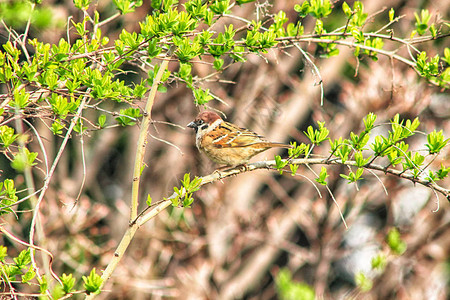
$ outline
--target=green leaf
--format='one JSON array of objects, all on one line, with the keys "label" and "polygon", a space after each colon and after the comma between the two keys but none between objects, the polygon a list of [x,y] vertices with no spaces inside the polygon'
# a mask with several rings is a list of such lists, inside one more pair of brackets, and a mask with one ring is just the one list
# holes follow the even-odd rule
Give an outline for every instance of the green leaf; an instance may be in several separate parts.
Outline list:
[{"label": "green leaf", "polygon": [[430,155],[431,154],[435,154],[440,152],[447,144],[450,139],[445,139],[444,141],[443,131],[441,130],[437,133],[435,129],[434,131],[428,134],[427,137],[427,142],[426,146],[429,150]]},{"label": "green leaf", "polygon": [[26,266],[31,263],[31,255],[29,249],[25,250],[22,250],[17,257],[13,259],[17,267],[22,268],[28,267]]},{"label": "green leaf", "polygon": [[203,105],[207,103],[214,98],[209,94],[209,89],[204,90],[200,88],[197,89],[193,89],[193,93],[195,98],[195,103],[198,105]]},{"label": "green leaf", "polygon": [[209,9],[216,14],[220,15],[225,14],[229,12],[228,9],[230,6],[230,1],[228,0],[215,0],[211,3],[213,4],[210,4]]},{"label": "green leaf", "polygon": [[402,240],[399,232],[396,228],[392,228],[388,233],[388,234],[386,238],[387,243],[392,251],[396,254],[400,255],[404,253],[406,251],[407,247],[406,243]]},{"label": "green leaf", "polygon": [[91,0],[75,0],[73,1],[75,6],[75,7],[81,10],[86,10],[88,9],[89,5],[91,2]]},{"label": "green leaf", "polygon": [[427,29],[428,29],[428,24],[431,18],[431,15],[427,9],[423,9],[421,10],[421,14],[420,18],[416,11],[414,14],[416,21],[415,26],[416,24],[416,30],[419,35],[421,35],[425,34]]},{"label": "green leaf", "polygon": [[450,167],[446,168],[441,162],[441,167],[436,173],[437,178],[440,180],[441,180],[447,177],[450,171]]},{"label": "green leaf", "polygon": [[291,175],[294,176],[295,176],[298,169],[299,165],[293,164],[288,165],[290,166],[291,171]]},{"label": "green leaf", "polygon": [[389,11],[389,20],[391,23],[394,19],[395,13],[395,11],[392,7]]},{"label": "green leaf", "polygon": [[285,268],[279,271],[275,279],[278,297],[276,298],[283,300],[315,300],[315,293],[313,288],[306,284],[301,282],[297,282],[293,280],[290,271]]},{"label": "green leaf", "polygon": [[319,19],[316,19],[316,22],[314,32],[319,35],[321,35],[322,34],[324,30],[323,28],[324,24],[323,26],[323,21]]},{"label": "green leaf", "polygon": [[283,170],[282,170],[288,163],[288,161],[284,160],[282,160],[281,156],[277,155],[275,157],[276,167],[279,172],[280,172],[280,176],[283,172]]},{"label": "green leaf", "polygon": [[23,147],[19,149],[19,151],[14,157],[13,161],[11,162],[11,166],[15,169],[20,172],[23,172],[26,168],[31,167],[38,164],[34,162],[38,155],[38,153],[36,152],[31,152],[25,147]]},{"label": "green leaf", "polygon": [[362,167],[364,166],[370,161],[371,157],[370,155],[368,158],[364,159],[363,155],[361,151],[359,151],[355,153],[355,158],[356,164],[358,167]]},{"label": "green leaf", "polygon": [[327,185],[327,183],[325,179],[330,176],[327,174],[327,170],[326,168],[322,166],[321,169],[321,171],[318,178],[314,179],[317,180],[315,181],[322,185]]},{"label": "green leaf", "polygon": [[136,2],[129,0],[113,0],[114,4],[115,4],[117,9],[119,10],[122,15],[129,13],[134,12],[135,5],[133,4]]},{"label": "green leaf", "polygon": [[302,35],[304,31],[304,27],[298,22],[296,24],[292,23],[289,23],[287,26],[286,31],[288,36],[298,36]]},{"label": "green leaf", "polygon": [[159,44],[158,46],[158,39],[156,38],[149,40],[147,51],[149,58],[153,58],[160,54],[162,50],[162,48]]},{"label": "green leaf", "polygon": [[11,105],[21,109],[25,108],[28,104],[30,96],[30,94],[26,93],[25,89],[21,89],[20,91],[16,89],[15,91],[14,89],[14,99],[15,100],[11,101]]},{"label": "green leaf", "polygon": [[236,0],[236,2],[240,5],[253,2],[257,0]]},{"label": "green leaf", "polygon": [[97,123],[98,127],[103,128],[105,127],[106,121],[106,115],[100,115],[98,118],[98,119]]},{"label": "green leaf", "polygon": [[319,127],[318,129],[314,130],[312,126],[307,127],[307,132],[304,132],[307,137],[309,138],[312,143],[318,145],[322,142],[328,137],[329,131],[326,127],[324,127],[325,122],[321,122],[319,121],[316,123],[320,126]]},{"label": "green leaf", "polygon": [[444,57],[441,57],[442,60],[448,64],[446,65],[450,65],[450,48],[445,48],[444,51]]},{"label": "green leaf", "polygon": [[372,269],[383,271],[385,268],[387,264],[387,259],[385,255],[381,253],[373,257],[371,261]]},{"label": "green leaf", "polygon": [[354,183],[359,180],[362,179],[361,177],[364,171],[364,169],[362,168],[358,168],[355,174],[352,170],[351,172],[350,170],[349,175],[341,174],[339,175],[343,178],[347,180],[348,180],[348,184],[353,183]]},{"label": "green leaf", "polygon": [[355,274],[355,282],[356,284],[362,292],[367,292],[371,290],[373,286],[373,281],[369,278],[361,271]]},{"label": "green leaf", "polygon": [[61,120],[57,119],[52,123],[51,130],[54,135],[60,135],[64,132],[61,131],[66,127],[61,123]]},{"label": "green leaf", "polygon": [[[13,211],[10,206],[17,202],[18,198],[16,194],[16,190],[14,186],[14,181],[11,179],[5,179],[4,182],[0,182],[0,215],[4,215],[13,212]],[[4,190],[2,190],[2,187],[4,187]]]},{"label": "green leaf", "polygon": [[288,149],[288,153],[290,158],[298,158],[300,155],[305,154],[305,155],[308,153],[309,149],[309,145],[308,145],[301,143],[298,147],[296,142],[291,142],[291,146],[293,147]]},{"label": "green leaf", "polygon": [[131,126],[135,125],[138,118],[142,117],[142,115],[139,109],[137,108],[130,108],[126,109],[121,109],[120,112],[120,116],[115,118],[118,123],[122,126]]},{"label": "green leaf", "polygon": [[2,125],[1,127],[0,125],[0,141],[3,145],[2,146],[6,148],[7,148],[16,140],[19,135],[18,134],[14,134],[14,129],[6,125]]},{"label": "green leaf", "polygon": [[41,277],[41,279],[38,278],[39,286],[39,288],[40,294],[46,294],[46,292],[48,288],[48,283],[45,275]]},{"label": "green leaf", "polygon": [[347,2],[344,1],[342,4],[342,8],[345,15],[349,18],[351,17],[353,13],[351,9],[347,3]]},{"label": "green leaf", "polygon": [[22,283],[25,283],[32,284],[28,281],[31,281],[36,275],[32,266],[30,266],[27,272],[21,276],[21,279]]},{"label": "green leaf", "polygon": [[327,16],[332,12],[331,3],[329,0],[310,0],[310,6],[309,13],[314,17],[318,19],[323,18]]},{"label": "green leaf", "polygon": [[5,258],[7,255],[7,247],[2,245],[0,245],[0,262],[4,263],[5,262]]},{"label": "green leaf", "polygon": [[307,16],[311,10],[311,9],[310,5],[308,1],[304,1],[302,4],[302,5],[295,4],[294,6],[294,10],[298,13],[301,18],[303,18]]},{"label": "green leaf", "polygon": [[85,126],[83,126],[83,122],[81,118],[79,118],[75,126],[74,127],[74,131],[81,134],[88,128]]},{"label": "green leaf", "polygon": [[63,285],[62,289],[66,294],[70,293],[73,289],[75,284],[76,279],[72,277],[72,274],[66,275],[64,272],[60,278]]},{"label": "green leaf", "polygon": [[220,58],[215,58],[214,62],[213,63],[214,68],[218,71],[222,69],[224,62],[224,60]]},{"label": "green leaf", "polygon": [[88,277],[84,276],[82,278],[84,282],[84,287],[88,293],[93,293],[97,294],[100,293],[100,287],[102,283],[101,275],[100,277],[97,273],[96,275],[96,270],[97,269],[93,268]]}]

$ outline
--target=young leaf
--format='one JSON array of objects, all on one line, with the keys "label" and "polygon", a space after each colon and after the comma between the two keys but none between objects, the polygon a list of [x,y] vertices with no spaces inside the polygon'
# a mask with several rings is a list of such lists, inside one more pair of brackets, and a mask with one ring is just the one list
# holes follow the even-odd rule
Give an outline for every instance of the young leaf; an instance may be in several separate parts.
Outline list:
[{"label": "young leaf", "polygon": [[88,277],[84,276],[82,278],[84,282],[84,287],[88,293],[100,293],[100,287],[102,282],[101,275],[100,277],[97,273],[96,275],[96,270],[97,269],[93,268]]}]

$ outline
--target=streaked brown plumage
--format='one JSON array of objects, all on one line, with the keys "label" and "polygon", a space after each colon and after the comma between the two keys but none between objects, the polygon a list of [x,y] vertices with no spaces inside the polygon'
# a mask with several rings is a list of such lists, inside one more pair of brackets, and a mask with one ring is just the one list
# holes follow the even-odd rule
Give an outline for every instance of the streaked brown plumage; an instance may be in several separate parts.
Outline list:
[{"label": "streaked brown plumage", "polygon": [[212,160],[217,163],[232,167],[248,163],[251,158],[259,153],[274,147],[291,148],[291,146],[286,144],[270,142],[266,140],[263,136],[259,135],[254,132],[225,121],[216,113],[211,111],[204,111],[197,116],[194,120],[186,126],[195,129],[196,133],[196,145],[199,150],[207,155]]}]

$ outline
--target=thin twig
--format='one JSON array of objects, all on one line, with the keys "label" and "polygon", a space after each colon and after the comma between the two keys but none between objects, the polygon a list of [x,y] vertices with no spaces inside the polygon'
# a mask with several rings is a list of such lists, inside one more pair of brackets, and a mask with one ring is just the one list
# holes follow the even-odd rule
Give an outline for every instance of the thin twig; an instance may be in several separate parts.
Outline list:
[{"label": "thin twig", "polygon": [[84,144],[83,133],[81,133],[80,136],[80,141],[81,153],[83,170],[83,174],[81,186],[80,186],[78,194],[75,200],[71,210],[75,207],[78,202],[80,198],[84,187],[87,174],[86,171],[86,162],[84,148]]},{"label": "thin twig", "polygon": [[320,72],[318,68],[312,61],[309,57],[307,53],[300,47],[298,43],[294,43],[294,46],[300,51],[312,68],[313,72],[312,73],[319,78],[319,82],[314,85],[320,85],[321,93],[321,106],[323,106],[324,98],[324,94],[323,81]]},{"label": "thin twig", "polygon": [[59,282],[62,286],[62,283],[58,276],[55,274],[52,268],[53,255],[47,250],[45,249],[32,244],[27,243],[16,237],[8,231],[1,225],[0,226],[0,231],[8,237],[18,243],[31,248],[34,249],[41,251],[48,255],[50,258],[50,262],[49,260],[50,266],[50,272],[53,278]]}]

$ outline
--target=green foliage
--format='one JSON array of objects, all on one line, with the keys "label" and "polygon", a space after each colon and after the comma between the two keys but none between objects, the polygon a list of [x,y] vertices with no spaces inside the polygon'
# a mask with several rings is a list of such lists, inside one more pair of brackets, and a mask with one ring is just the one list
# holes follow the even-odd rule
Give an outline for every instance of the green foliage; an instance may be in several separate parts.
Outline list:
[{"label": "green foliage", "polygon": [[138,118],[142,117],[142,115],[139,109],[137,108],[130,108],[126,109],[121,109],[120,112],[120,116],[116,117],[116,121],[122,126],[131,126],[135,125]]},{"label": "green foliage", "polygon": [[39,5],[43,0],[35,0],[31,1],[21,0],[17,0],[13,1],[0,1],[0,19],[13,28],[20,28],[24,27],[29,19],[33,21],[31,23],[34,28],[42,30],[47,28],[55,22],[53,11],[47,7],[39,6],[35,6],[33,10],[30,2],[33,2]]},{"label": "green foliage", "polygon": [[349,181],[347,182],[349,183],[353,183],[357,181],[362,179],[361,177],[364,171],[364,169],[362,168],[358,168],[355,174],[353,171],[350,171],[348,175],[342,174],[340,174],[341,177]]},{"label": "green foliage", "polygon": [[292,147],[288,149],[289,159],[287,160],[283,160],[280,155],[275,156],[276,167],[280,174],[280,175],[283,174],[283,168],[287,165],[289,164],[291,175],[295,176],[298,169],[299,165],[294,164],[290,164],[290,160],[300,157],[300,155],[304,155],[306,156],[309,152],[309,145],[302,143],[301,144],[297,146],[297,142],[291,142]]},{"label": "green foliage", "polygon": [[36,276],[36,274],[33,269],[32,266],[30,266],[27,272],[21,276],[21,281],[22,283],[26,283],[30,285],[31,285],[30,281]]},{"label": "green foliage", "polygon": [[436,173],[436,177],[440,180],[441,180],[447,177],[450,171],[450,167],[447,167],[447,168],[442,164],[441,163],[441,167]]},{"label": "green foliage", "polygon": [[74,0],[74,3],[75,7],[81,10],[87,10],[89,6],[89,5],[91,2],[91,0]]},{"label": "green foliage", "polygon": [[401,141],[415,134],[414,132],[420,124],[418,118],[414,119],[413,121],[409,120],[400,120],[398,113],[391,122],[392,129],[389,133],[389,137],[377,136],[371,146],[372,150],[374,151],[376,156],[385,156],[390,155],[390,160],[394,165],[399,162],[395,159],[399,156],[398,154],[402,155],[407,149],[406,143],[400,144]]},{"label": "green foliage", "polygon": [[396,254],[399,255],[403,254],[406,251],[407,247],[406,243],[402,240],[399,232],[396,228],[392,228],[388,233],[386,239],[386,241],[391,250]]},{"label": "green foliage", "polygon": [[216,57],[220,57],[220,56],[225,54],[229,51],[231,50],[235,43],[234,39],[233,38],[236,32],[233,28],[233,24],[230,24],[227,29],[226,25],[224,33],[219,33],[217,37],[214,39],[210,45],[208,45],[209,52],[212,56]]},{"label": "green foliage", "polygon": [[73,289],[75,285],[76,279],[72,277],[72,274],[66,275],[64,272],[60,278],[60,279],[63,285],[62,289],[66,294],[71,292]]},{"label": "green foliage", "polygon": [[389,20],[391,23],[394,19],[395,13],[395,11],[392,7],[389,11]]},{"label": "green foliage", "polygon": [[48,287],[48,282],[46,277],[45,275],[40,278],[40,280],[38,277],[39,287],[40,294],[46,294]]},{"label": "green foliage", "polygon": [[192,41],[188,39],[186,39],[176,38],[175,40],[174,38],[174,43],[177,47],[177,51],[175,53],[180,61],[180,62],[185,63],[196,57],[201,53],[203,49],[199,42],[197,41]]},{"label": "green foliage", "polygon": [[201,88],[197,88],[199,89],[194,89],[193,92],[195,99],[196,106],[197,105],[203,105],[207,103],[213,99],[213,98],[210,94],[210,90],[208,89],[204,90]]},{"label": "green foliage", "polygon": [[314,179],[317,180],[315,181],[322,185],[327,185],[326,178],[330,176],[328,175],[326,167],[321,166],[321,171],[318,178]]},{"label": "green foliage", "polygon": [[0,262],[4,263],[5,262],[5,258],[7,255],[7,247],[6,247],[2,245],[0,245]]},{"label": "green foliage", "polygon": [[[205,106],[218,97],[205,84],[212,74],[220,74],[233,64],[245,61],[248,54],[264,55],[270,49],[283,49],[305,43],[318,45],[317,53],[326,58],[338,55],[340,47],[350,47],[358,60],[367,57],[375,61],[382,55],[405,62],[414,68],[418,74],[436,86],[448,89],[450,81],[450,49],[437,50],[433,57],[423,50],[416,58],[396,56],[400,53],[392,44],[398,40],[401,48],[406,42],[414,44],[444,38],[447,33],[444,25],[433,22],[432,15],[427,9],[415,14],[415,25],[410,42],[384,30],[400,19],[392,8],[384,20],[369,24],[375,26],[382,24],[383,31],[367,27],[367,14],[361,1],[354,1],[352,8],[347,2],[342,2],[343,19],[326,18],[334,14],[331,0],[308,0],[293,6],[299,17],[292,23],[285,11],[266,14],[263,20],[245,20],[245,25],[236,30],[232,24],[213,26],[216,22],[226,20],[234,4],[243,5],[254,0],[239,0],[235,3],[228,0],[189,0],[179,5],[179,0],[151,1],[152,11],[139,25],[140,31],[128,31],[123,29],[118,38],[110,43],[108,37],[102,35],[103,26],[110,16],[100,14],[90,0],[74,0],[75,7],[82,11],[78,20],[71,18],[66,33],[71,39],[62,38],[54,44],[45,43],[28,37],[22,29],[30,19],[31,28],[46,28],[55,21],[51,10],[23,1],[8,1],[0,3],[0,17],[12,30],[0,50],[0,83],[6,87],[0,112],[3,119],[0,128],[0,144],[2,152],[15,171],[37,170],[38,153],[32,151],[21,131],[15,132],[13,119],[44,118],[51,133],[71,138],[74,133],[85,134],[87,130],[101,130],[111,126],[107,121],[114,119],[121,126],[135,126],[142,115],[139,102],[155,83],[161,93],[174,84],[183,84],[192,91],[195,105]],[[293,161],[302,156],[309,159],[316,147],[329,138],[331,152],[323,164],[349,164],[349,173],[339,175],[350,183],[360,181],[365,170],[374,167],[374,161],[383,157],[389,162],[385,171],[395,168],[418,181],[425,176],[430,185],[449,176],[450,168],[442,165],[439,170],[427,170],[431,155],[439,154],[448,142],[441,131],[435,130],[427,135],[427,154],[411,151],[407,139],[414,134],[420,123],[417,118],[413,120],[401,120],[398,114],[390,121],[391,129],[387,136],[372,136],[377,116],[371,112],[364,120],[364,129],[358,133],[351,132],[348,137],[337,137],[332,141],[324,122],[317,122],[317,129],[310,125],[305,133],[311,144],[292,144],[287,161],[275,156],[276,167],[281,175],[288,165],[292,175],[297,174],[300,163]],[[0,246],[1,275],[4,282],[25,283],[47,295],[49,286],[46,276],[37,276],[31,265],[30,250],[25,250],[13,259],[14,263],[6,263],[7,247]],[[314,292],[309,286],[293,281],[288,271],[284,270],[277,275],[277,287],[281,299],[314,299]],[[175,195],[171,200],[174,206],[190,207],[193,202],[192,194],[200,188],[201,179],[185,174],[180,187],[174,187]],[[6,178],[0,185],[0,215],[14,212],[12,208],[18,201],[15,183],[12,178]],[[74,292],[76,279],[64,273],[60,278],[63,285],[52,292],[54,299]],[[86,293],[99,293],[102,280],[93,269],[89,276],[82,276]],[[392,230],[386,239],[393,252],[400,254],[407,249],[397,230]],[[114,5],[122,15],[133,12],[143,1],[114,0]],[[137,66],[148,73],[139,83],[132,83],[125,65]],[[160,82],[154,82],[162,60],[171,60],[173,73],[165,69]],[[373,283],[361,273],[357,275],[356,282],[363,291],[370,289]],[[200,61],[210,68],[210,74],[201,79],[193,65]],[[316,181],[322,185],[327,185],[328,171],[323,165]],[[307,33],[302,25],[303,18],[310,18],[315,26]],[[374,268],[384,268],[386,258],[380,257],[371,261]],[[150,206],[153,202],[149,194],[145,203]],[[70,124],[74,124],[73,132],[69,132]],[[40,0],[29,1],[40,5]],[[419,34],[422,39],[412,39]],[[16,29],[20,37],[15,36]]]},{"label": "green foliage", "polygon": [[367,292],[371,290],[373,286],[373,281],[369,278],[362,272],[358,272],[355,276],[355,280],[356,284],[362,292]]},{"label": "green foliage", "polygon": [[147,196],[146,204],[149,206],[151,206],[152,202],[152,199],[149,193]]},{"label": "green foliage", "polygon": [[280,174],[280,176],[283,172],[283,168],[290,162],[286,160],[282,160],[281,156],[277,155],[275,157],[276,167]]},{"label": "green foliage", "polygon": [[304,283],[293,281],[291,274],[288,269],[280,270],[275,279],[277,290],[278,295],[281,300],[315,300],[315,293],[313,289],[308,285]]},{"label": "green foliage", "polygon": [[28,264],[32,263],[31,262],[31,258],[29,249],[19,252],[21,253],[15,258],[14,257],[14,261],[16,265],[19,269],[26,268]]},{"label": "green foliage", "polygon": [[428,28],[428,24],[431,18],[431,15],[427,9],[422,9],[420,17],[419,16],[416,11],[414,14],[416,21],[415,25],[416,27],[416,32],[420,35],[426,34],[425,33]]},{"label": "green foliage", "polygon": [[200,178],[196,177],[191,181],[189,172],[188,174],[187,172],[184,176],[183,180],[181,180],[182,186],[181,188],[174,187],[175,196],[171,199],[173,207],[174,206],[179,206],[180,204],[180,200],[182,201],[181,204],[184,207],[190,207],[194,200],[191,195],[196,191],[200,189],[200,185],[202,180]]},{"label": "green foliage", "polygon": [[[330,145],[330,155],[324,162],[337,162],[357,167],[356,172],[350,169],[348,173],[339,175],[350,183],[354,183],[364,178],[362,176],[366,168],[372,168],[374,161],[378,158],[383,157],[387,157],[389,161],[389,165],[385,167],[386,169],[401,164],[403,169],[402,174],[408,171],[408,178],[421,179],[420,176],[426,168],[425,163],[427,157],[417,152],[409,151],[409,145],[404,141],[409,137],[415,134],[416,130],[420,124],[418,118],[411,120],[401,120],[398,114],[390,121],[391,129],[388,133],[388,137],[380,135],[376,136],[370,147],[373,151],[373,155],[367,155],[366,153],[371,131],[375,128],[375,121],[377,118],[376,114],[370,113],[363,119],[364,125],[364,129],[360,134],[350,133],[350,139],[344,139],[340,137],[334,140],[329,139]],[[310,145],[302,144],[297,147],[296,143],[292,143],[293,148],[289,149],[289,159],[282,159],[279,155],[275,156],[276,169],[282,174],[285,167],[289,165],[292,175],[295,175],[298,169],[298,164],[293,160],[303,154],[308,158],[309,154]],[[427,135],[429,155],[436,154],[445,147],[450,139],[444,139],[442,130],[439,132],[434,131]],[[325,128],[323,122],[318,122],[320,128],[315,130],[310,125],[305,133],[310,140],[313,146],[318,144],[327,138],[329,130]],[[440,180],[448,176],[450,169],[441,164],[441,169],[435,172],[429,171],[426,180],[432,182]],[[326,178],[329,176],[325,167],[322,167],[320,174],[315,180],[322,185],[327,185]]]},{"label": "green foliage", "polygon": [[14,129],[6,125],[2,125],[1,127],[0,125],[0,141],[2,145],[2,147],[7,148],[17,139],[18,136],[19,135],[14,133]]},{"label": "green foliage", "polygon": [[21,147],[18,152],[14,157],[13,161],[11,162],[11,166],[15,169],[20,172],[22,172],[27,168],[31,167],[38,164],[34,162],[38,155],[38,153],[36,152],[31,152],[25,147]]},{"label": "green foliage", "polygon": [[215,69],[218,71],[222,69],[224,62],[224,60],[220,58],[217,58],[215,59],[213,64]]},{"label": "green foliage", "polygon": [[317,123],[319,127],[318,129],[314,129],[311,125],[307,128],[307,132],[304,132],[305,134],[310,140],[313,144],[318,145],[322,142],[328,137],[329,131],[325,126],[324,127],[325,122],[319,122],[321,121],[317,122]]},{"label": "green foliage", "polygon": [[228,9],[230,6],[230,1],[228,0],[214,0],[210,6],[209,7],[210,10],[214,13],[218,15],[226,14],[229,13]]},{"label": "green foliage", "polygon": [[387,259],[385,255],[383,254],[378,254],[372,258],[371,263],[372,269],[378,270],[383,272],[387,264]]},{"label": "green foliage", "polygon": [[65,127],[58,118],[57,120],[56,120],[52,123],[51,130],[54,135],[60,135],[64,132],[61,130],[65,128]]},{"label": "green foliage", "polygon": [[94,294],[100,293],[100,288],[102,281],[101,276],[96,273],[96,269],[94,268],[93,268],[90,273],[88,277],[84,276],[82,278],[84,282],[84,287],[89,295],[89,293],[94,293],[96,293]]},{"label": "green foliage", "polygon": [[98,118],[97,124],[99,128],[104,128],[106,124],[106,116],[104,115],[100,115]]},{"label": "green foliage", "polygon": [[309,145],[302,143],[301,144],[297,146],[297,142],[291,142],[291,145],[292,147],[288,149],[288,153],[290,158],[297,158],[301,155],[307,155],[309,152]]},{"label": "green foliage", "polygon": [[36,274],[31,264],[31,257],[29,249],[21,251],[18,256],[13,258],[13,263],[8,263],[4,260],[7,256],[7,247],[0,246],[0,268],[2,271],[0,277],[4,282],[13,281],[18,281],[18,278],[20,278],[19,282],[24,283],[31,285],[32,283],[31,281],[35,278]]},{"label": "green foliage", "polygon": [[16,194],[16,189],[14,185],[14,180],[12,179],[6,179],[2,182],[0,182],[0,215],[6,214],[12,212],[12,209],[8,206],[10,206],[17,202],[18,198]]},{"label": "green foliage", "polygon": [[430,155],[431,154],[435,154],[440,152],[447,144],[450,139],[445,139],[444,141],[443,131],[441,130],[437,133],[435,129],[434,131],[428,134],[427,137],[427,142],[426,146],[429,150]]},{"label": "green foliage", "polygon": [[308,1],[304,1],[301,5],[297,4],[294,6],[294,10],[298,12],[300,17],[305,17],[309,14],[315,18],[319,19],[327,16],[332,12],[331,3],[329,0],[312,0]]},{"label": "green foliage", "polygon": [[[113,0],[114,3],[122,15],[129,13],[134,12],[135,8],[141,6],[142,4],[142,0],[138,1],[122,0]],[[86,2],[91,1],[89,0],[83,0]],[[81,0],[77,0],[79,1]]]},{"label": "green foliage", "polygon": [[[360,1],[355,1],[353,7],[350,14],[348,14],[348,10],[344,10],[345,15],[346,14],[350,19],[350,21],[349,25],[351,29],[357,28],[361,28],[365,23],[366,20],[368,16],[368,14],[364,12],[364,7],[362,2]],[[343,9],[344,9],[344,5],[343,4]]]}]

